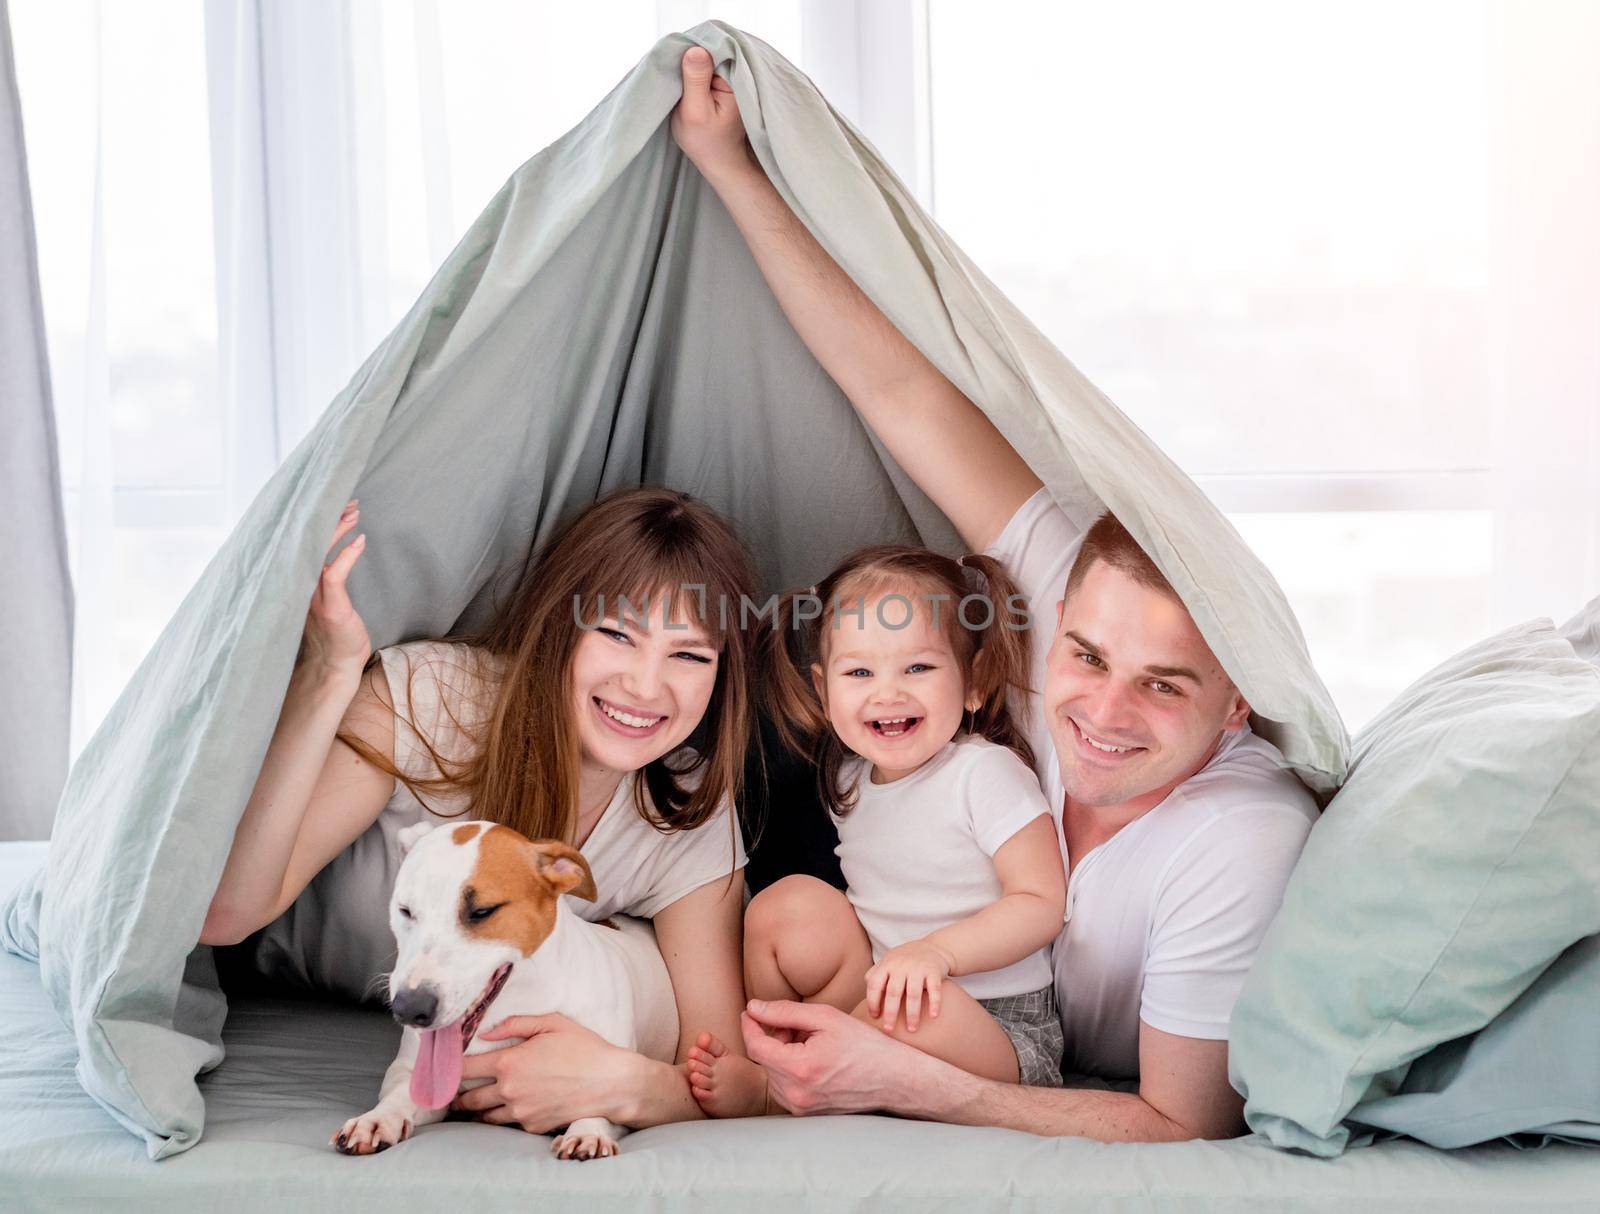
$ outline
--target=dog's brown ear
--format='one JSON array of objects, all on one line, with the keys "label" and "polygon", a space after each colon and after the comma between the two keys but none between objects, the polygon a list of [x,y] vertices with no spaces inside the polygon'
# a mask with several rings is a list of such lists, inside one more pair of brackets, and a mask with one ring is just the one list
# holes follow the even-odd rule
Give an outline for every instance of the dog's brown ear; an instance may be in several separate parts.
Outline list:
[{"label": "dog's brown ear", "polygon": [[544,840],[531,844],[539,875],[559,894],[571,893],[575,896],[592,902],[597,899],[598,893],[588,862],[578,850],[564,843],[552,840]]}]

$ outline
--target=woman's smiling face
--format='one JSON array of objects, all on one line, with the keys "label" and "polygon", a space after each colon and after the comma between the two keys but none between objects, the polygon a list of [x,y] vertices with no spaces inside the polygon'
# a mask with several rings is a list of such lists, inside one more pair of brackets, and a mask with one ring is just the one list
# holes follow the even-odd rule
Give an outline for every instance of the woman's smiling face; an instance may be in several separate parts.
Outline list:
[{"label": "woman's smiling face", "polygon": [[701,722],[715,688],[719,664],[719,645],[692,617],[682,596],[652,595],[647,603],[630,606],[606,600],[607,613],[598,626],[584,626],[571,659],[572,706],[585,766],[619,772],[636,771],[679,748]]}]

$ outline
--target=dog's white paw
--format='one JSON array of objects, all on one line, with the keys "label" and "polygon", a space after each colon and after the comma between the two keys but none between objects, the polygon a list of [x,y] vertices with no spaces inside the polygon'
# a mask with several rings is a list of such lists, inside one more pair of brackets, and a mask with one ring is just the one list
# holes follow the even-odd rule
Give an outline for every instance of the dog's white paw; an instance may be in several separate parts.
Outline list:
[{"label": "dog's white paw", "polygon": [[376,1109],[347,1121],[329,1140],[339,1151],[348,1155],[365,1155],[380,1152],[410,1137],[413,1130],[413,1121],[395,1112]]},{"label": "dog's white paw", "polygon": [[618,1142],[606,1135],[597,1133],[575,1133],[568,1132],[557,1137],[551,1144],[551,1153],[558,1158],[584,1160],[618,1155],[619,1150]]}]

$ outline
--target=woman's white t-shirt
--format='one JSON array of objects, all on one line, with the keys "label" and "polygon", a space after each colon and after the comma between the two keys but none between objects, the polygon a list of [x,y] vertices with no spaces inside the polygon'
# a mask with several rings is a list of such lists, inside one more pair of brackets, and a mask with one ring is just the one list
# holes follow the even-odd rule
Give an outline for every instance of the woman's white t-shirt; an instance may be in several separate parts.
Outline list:
[{"label": "woman's white t-shirt", "polygon": [[[951,742],[914,772],[888,784],[872,784],[865,759],[851,759],[842,770],[846,788],[854,781],[857,802],[846,815],[832,815],[839,834],[838,854],[849,898],[871,942],[874,962],[890,949],[971,917],[1003,896],[992,858],[1005,842],[1049,809],[1033,771],[1013,751],[980,737],[965,735]],[[954,978],[973,998],[992,998],[1038,991],[1052,983],[1048,946],[1004,968]]]},{"label": "woman's white t-shirt", "polygon": [[[383,980],[394,963],[396,948],[388,920],[388,906],[401,858],[398,835],[406,827],[428,818],[443,824],[471,820],[464,795],[424,794],[427,807],[398,779],[375,823],[318,874],[284,915],[256,935],[254,964],[264,973],[356,999],[381,997]],[[724,803],[709,821],[692,830],[664,833],[641,817],[634,803],[633,780],[625,778],[580,849],[591,868],[599,896],[594,903],[570,897],[570,909],[594,922],[619,913],[647,919],[699,887],[745,867],[746,856],[730,802]],[[413,780],[437,777],[440,772],[423,739],[448,763],[469,757],[476,743],[475,733],[493,709],[502,663],[493,656],[465,644],[418,640],[378,651],[396,712],[395,766]]]}]

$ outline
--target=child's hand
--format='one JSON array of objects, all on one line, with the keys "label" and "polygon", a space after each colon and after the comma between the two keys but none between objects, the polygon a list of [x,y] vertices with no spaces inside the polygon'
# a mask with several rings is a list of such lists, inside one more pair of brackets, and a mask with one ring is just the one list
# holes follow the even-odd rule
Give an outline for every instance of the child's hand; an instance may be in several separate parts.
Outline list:
[{"label": "child's hand", "polygon": [[903,1002],[908,1031],[915,1032],[920,1024],[923,995],[926,991],[929,1017],[936,1018],[940,1011],[942,982],[949,976],[955,960],[948,952],[926,939],[909,942],[890,950],[866,973],[866,1001],[869,1014],[880,1022],[885,1033],[893,1030]]}]

